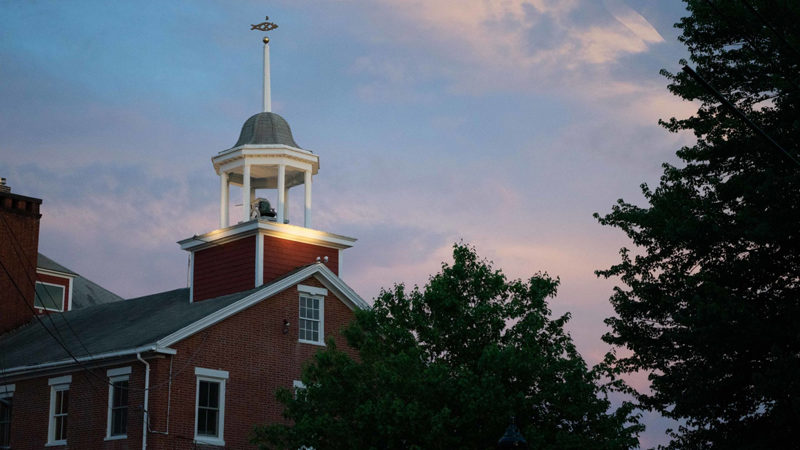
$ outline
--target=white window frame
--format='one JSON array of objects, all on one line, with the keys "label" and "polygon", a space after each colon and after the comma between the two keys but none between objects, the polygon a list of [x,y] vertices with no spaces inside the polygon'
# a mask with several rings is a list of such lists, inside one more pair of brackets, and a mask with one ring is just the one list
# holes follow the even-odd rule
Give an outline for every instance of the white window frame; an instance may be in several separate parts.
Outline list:
[{"label": "white window frame", "polygon": [[[72,378],[70,374],[62,377],[50,378],[48,383],[50,386],[50,403],[49,412],[48,435],[48,440],[45,446],[50,446],[67,445],[67,439],[55,440],[55,425],[56,427],[55,414],[56,398],[57,392],[65,391],[69,391]],[[66,416],[69,417],[69,403],[68,404]],[[67,401],[71,404],[71,399]]]},{"label": "white window frame", "polygon": [[[66,301],[66,297],[67,287],[61,284],[52,283],[40,281],[36,281],[35,284],[49,285],[58,287],[62,289],[62,293],[61,300],[62,305],[61,309],[47,308],[49,307],[35,305],[36,301],[34,298],[34,305],[36,309],[50,311],[61,312],[65,311]],[[43,305],[46,302],[42,301]]]},{"label": "white window frame", "polygon": [[[220,446],[225,446],[224,435],[225,403],[225,398],[226,384],[229,374],[227,371],[195,367],[196,383],[195,418],[194,425],[194,439],[196,443]],[[218,426],[218,436],[199,435],[198,431],[199,403],[200,381],[219,383],[219,403],[218,418],[217,422]]]},{"label": "white window frame", "polygon": [[[11,412],[12,416],[11,419],[13,422],[13,397],[15,390],[15,384],[9,384],[5,385],[0,385],[0,399],[12,398],[12,408]],[[11,448],[3,446],[5,447],[0,447],[4,449]]]},{"label": "white window frame", "polygon": [[[297,287],[299,292],[298,301],[298,341],[302,343],[306,343],[321,346],[325,346],[324,308],[325,301],[325,297],[328,293],[327,289],[312,286],[298,285]],[[318,340],[311,340],[300,338],[300,320],[314,320],[300,317],[300,302],[303,297],[319,300],[319,327]]]},{"label": "white window frame", "polygon": [[[127,432],[120,435],[112,435],[112,430],[114,390],[114,383],[122,381],[130,381],[131,366],[112,369],[107,370],[107,376],[109,380],[107,422],[107,430],[105,440],[114,440],[127,439]],[[130,402],[130,395],[128,395],[128,402]]]}]

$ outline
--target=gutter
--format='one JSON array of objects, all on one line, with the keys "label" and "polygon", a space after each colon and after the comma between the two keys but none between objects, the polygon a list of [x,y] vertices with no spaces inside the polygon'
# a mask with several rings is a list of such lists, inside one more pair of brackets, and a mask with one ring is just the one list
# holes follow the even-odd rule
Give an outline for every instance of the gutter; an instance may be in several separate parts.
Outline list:
[{"label": "gutter", "polygon": [[146,450],[147,446],[147,437],[149,417],[148,405],[149,397],[150,369],[150,365],[141,357],[141,353],[137,352],[136,356],[138,360],[142,362],[146,366],[145,373],[144,400],[143,415],[142,445],[142,450]]},{"label": "gutter", "polygon": [[104,359],[113,358],[123,356],[131,356],[138,355],[145,352],[152,352],[173,355],[178,352],[173,349],[152,344],[150,345],[129,349],[103,353],[88,356],[78,357],[74,359],[69,359],[26,366],[20,366],[8,369],[2,370],[3,378],[20,375],[41,370],[63,366],[76,365],[76,360],[79,362],[92,362]]}]

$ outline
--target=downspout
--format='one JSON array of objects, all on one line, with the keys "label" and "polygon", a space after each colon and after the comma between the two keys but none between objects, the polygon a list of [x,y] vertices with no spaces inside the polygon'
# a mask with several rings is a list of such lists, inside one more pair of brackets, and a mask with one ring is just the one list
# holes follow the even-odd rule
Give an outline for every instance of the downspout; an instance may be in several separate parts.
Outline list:
[{"label": "downspout", "polygon": [[147,443],[148,421],[149,419],[148,414],[148,410],[150,371],[150,365],[141,357],[141,353],[137,352],[136,356],[138,360],[142,362],[146,366],[145,373],[144,400],[144,406],[142,438],[142,450],[147,450]]}]

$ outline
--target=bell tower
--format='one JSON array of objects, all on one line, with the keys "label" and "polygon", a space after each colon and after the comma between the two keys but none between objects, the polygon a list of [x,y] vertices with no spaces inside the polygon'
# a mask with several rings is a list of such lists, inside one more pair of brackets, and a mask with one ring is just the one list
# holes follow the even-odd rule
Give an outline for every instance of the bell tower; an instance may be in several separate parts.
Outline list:
[{"label": "bell tower", "polygon": [[[212,164],[220,179],[219,229],[179,241],[181,248],[190,252],[190,297],[192,302],[250,289],[272,281],[299,267],[320,261],[339,276],[342,263],[342,251],[352,246],[356,239],[313,229],[311,218],[312,178],[319,172],[319,157],[311,151],[301,148],[295,141],[288,123],[283,117],[271,111],[271,88],[270,83],[269,38],[264,36],[263,95],[262,111],[248,118],[243,125],[238,139],[234,145],[212,157]],[[289,223],[289,188],[303,185],[304,191],[302,226]],[[231,217],[230,209],[231,185],[241,188],[242,211],[237,217]],[[267,18],[265,22],[251,26],[251,30],[270,31],[278,27]],[[259,190],[268,192],[276,201],[275,207],[266,199],[258,196]]]}]

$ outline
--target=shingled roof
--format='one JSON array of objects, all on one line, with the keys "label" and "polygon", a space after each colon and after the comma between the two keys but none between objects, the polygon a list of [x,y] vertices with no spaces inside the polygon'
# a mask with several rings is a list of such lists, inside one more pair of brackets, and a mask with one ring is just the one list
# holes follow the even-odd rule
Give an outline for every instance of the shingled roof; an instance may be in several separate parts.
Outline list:
[{"label": "shingled roof", "polygon": [[120,301],[123,301],[122,297],[114,293],[53,260],[41,253],[38,253],[37,262],[37,269],[43,269],[54,272],[61,273],[73,277],[71,305],[71,309],[81,309],[90,306]]},{"label": "shingled roof", "polygon": [[137,298],[43,316],[27,325],[0,337],[0,382],[7,376],[40,368],[75,364],[74,359],[47,331],[53,332],[77,359],[85,361],[99,360],[123,353],[134,354],[139,351],[158,351],[182,339],[283,290],[313,275],[332,290],[343,300],[355,308],[370,308],[367,304],[339,278],[320,262],[296,269],[269,283],[253,289],[193,303],[189,301],[189,288],[183,288]]}]

